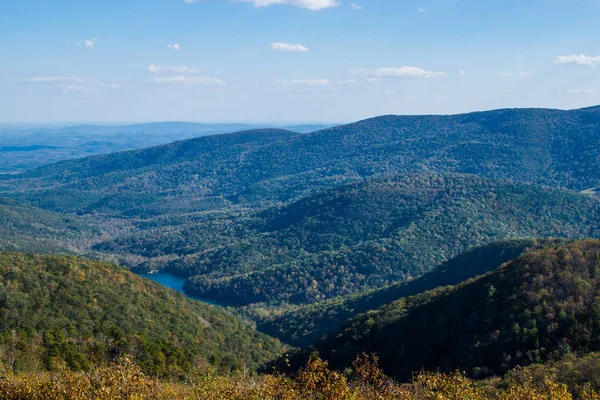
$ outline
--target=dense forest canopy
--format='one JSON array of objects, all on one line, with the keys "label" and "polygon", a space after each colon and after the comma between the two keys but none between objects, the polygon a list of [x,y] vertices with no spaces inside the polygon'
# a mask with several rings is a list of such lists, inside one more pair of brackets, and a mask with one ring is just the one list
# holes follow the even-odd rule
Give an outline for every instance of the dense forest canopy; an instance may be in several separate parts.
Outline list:
[{"label": "dense forest canopy", "polygon": [[513,260],[525,252],[568,242],[560,239],[541,240],[535,239],[521,239],[496,242],[470,249],[443,263],[430,272],[411,280],[379,288],[308,304],[304,304],[275,307],[263,303],[242,307],[240,311],[257,321],[258,329],[296,347],[307,347],[327,334],[337,332],[344,321],[361,313],[377,309],[400,298],[414,295],[443,286],[454,285],[496,269],[506,262]]}]

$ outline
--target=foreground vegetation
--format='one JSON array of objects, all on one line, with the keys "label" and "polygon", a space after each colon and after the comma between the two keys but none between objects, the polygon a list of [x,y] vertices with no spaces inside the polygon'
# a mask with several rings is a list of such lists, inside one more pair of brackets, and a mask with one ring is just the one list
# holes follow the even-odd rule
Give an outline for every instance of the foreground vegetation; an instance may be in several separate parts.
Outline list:
[{"label": "foreground vegetation", "polygon": [[[184,383],[162,382],[145,375],[129,357],[122,358],[117,365],[100,367],[92,372],[82,373],[72,372],[64,368],[52,374],[5,374],[0,381],[0,397],[5,400],[115,400],[119,399],[194,400],[315,400],[370,400],[374,399],[423,400],[567,400],[575,399],[588,400],[600,399],[595,382],[591,382],[578,386],[574,380],[565,381],[547,371],[547,375],[525,370],[519,370],[501,380],[478,382],[467,378],[460,372],[445,374],[437,372],[422,372],[415,375],[410,383],[398,384],[386,377],[377,366],[377,357],[362,355],[353,363],[353,367],[344,374],[329,369],[326,363],[314,355],[300,372],[292,377],[275,374],[260,376],[218,376],[209,370],[190,375]],[[596,356],[596,373],[598,367]]]},{"label": "foreground vegetation", "polygon": [[7,368],[15,372],[28,371],[53,370],[58,360],[73,370],[89,370],[94,364],[109,362],[126,353],[134,355],[143,371],[151,376],[179,378],[197,367],[210,366],[222,374],[247,368],[254,369],[286,349],[278,341],[258,332],[250,325],[237,319],[220,308],[188,299],[181,294],[133,274],[120,266],[80,258],[16,253],[0,253],[0,361]]}]

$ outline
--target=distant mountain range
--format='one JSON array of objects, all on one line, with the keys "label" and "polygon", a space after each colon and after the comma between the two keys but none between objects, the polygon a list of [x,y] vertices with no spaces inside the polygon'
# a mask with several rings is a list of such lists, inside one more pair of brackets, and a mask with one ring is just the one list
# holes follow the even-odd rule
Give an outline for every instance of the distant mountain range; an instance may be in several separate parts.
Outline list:
[{"label": "distant mountain range", "polygon": [[[26,128],[0,125],[0,151],[3,155],[0,165],[0,173],[13,173],[68,159],[79,158],[92,155],[144,148],[190,138],[254,129],[271,127],[267,125],[233,124],[212,124],[177,122],[159,122],[128,125],[77,125],[58,128]],[[284,128],[300,133],[305,133],[327,128],[332,125],[313,124],[289,126]]]},{"label": "distant mountain range", "polygon": [[[255,205],[267,202],[285,201],[363,178],[409,172],[448,173],[464,173],[583,190],[600,186],[600,161],[595,150],[600,146],[600,107],[569,111],[534,109],[501,110],[452,116],[385,116],[302,135],[295,135],[281,131],[266,130],[193,139],[153,148],[74,160],[38,168],[16,176],[0,176],[0,192],[13,192],[28,188],[43,189],[46,200],[58,195],[66,189],[94,202],[110,197],[137,196],[150,193],[171,199],[224,199],[228,204]],[[93,203],[82,201],[69,212],[83,212]],[[161,199],[153,198],[149,202],[156,203]],[[29,196],[41,197],[31,191]],[[110,212],[124,211],[118,207]],[[24,201],[36,201],[25,196]]]}]

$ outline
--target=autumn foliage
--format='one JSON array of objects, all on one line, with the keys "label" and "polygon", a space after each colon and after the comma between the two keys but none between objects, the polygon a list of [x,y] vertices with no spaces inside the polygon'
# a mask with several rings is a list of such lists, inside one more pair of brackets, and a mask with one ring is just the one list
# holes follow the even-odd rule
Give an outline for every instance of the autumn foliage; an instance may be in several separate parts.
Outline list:
[{"label": "autumn foliage", "polygon": [[475,381],[466,377],[461,373],[444,374],[436,372],[423,372],[416,375],[410,383],[398,384],[387,378],[377,366],[377,357],[363,354],[355,362],[351,371],[342,373],[329,369],[327,363],[315,355],[299,373],[291,377],[276,374],[257,376],[253,375],[219,376],[210,368],[190,375],[185,382],[165,382],[146,376],[130,357],[124,357],[114,366],[103,366],[88,372],[73,372],[66,368],[58,368],[58,372],[38,374],[6,374],[0,381],[0,398],[10,400],[134,400],[138,399],[175,400],[191,399],[198,400],[293,400],[299,399],[346,400],[389,399],[412,400],[449,400],[453,399],[486,400],[568,400],[579,398],[586,400],[600,399],[592,389],[574,398],[565,384],[558,383],[547,377],[541,380],[526,374],[519,380],[503,381],[499,383]]}]

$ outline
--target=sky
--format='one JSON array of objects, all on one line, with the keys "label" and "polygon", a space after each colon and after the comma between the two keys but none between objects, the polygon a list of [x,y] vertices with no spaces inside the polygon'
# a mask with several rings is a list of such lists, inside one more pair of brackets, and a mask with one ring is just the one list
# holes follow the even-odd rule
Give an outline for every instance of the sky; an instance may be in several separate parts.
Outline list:
[{"label": "sky", "polygon": [[385,114],[448,114],[509,107],[579,108],[600,103],[600,0],[591,0],[267,0],[105,0],[101,1],[51,0],[0,0],[0,123],[197,121],[263,123],[348,122]]}]

